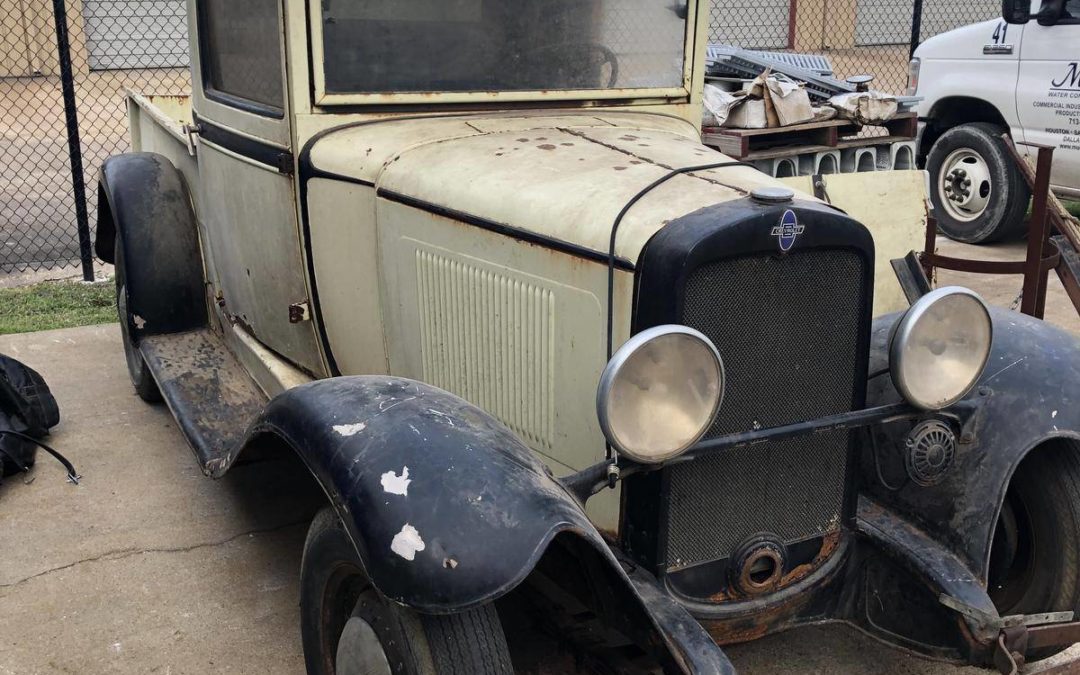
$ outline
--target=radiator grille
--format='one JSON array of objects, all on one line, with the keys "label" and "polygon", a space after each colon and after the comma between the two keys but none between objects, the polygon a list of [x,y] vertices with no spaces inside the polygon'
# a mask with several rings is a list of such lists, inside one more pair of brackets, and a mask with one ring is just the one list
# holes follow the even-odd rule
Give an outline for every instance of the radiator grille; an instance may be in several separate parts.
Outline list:
[{"label": "radiator grille", "polygon": [[534,447],[549,450],[553,446],[554,426],[554,297],[551,290],[476,265],[422,250],[416,250],[416,265],[423,376],[425,381],[458,395],[490,412]]},{"label": "radiator grille", "polygon": [[[860,319],[865,308],[864,263],[860,254],[848,250],[810,249],[783,256],[761,255],[719,261],[697,269],[686,282],[683,322],[712,338],[724,360],[727,378],[725,399],[718,419],[706,437],[806,420],[851,409],[860,343]],[[773,532],[789,543],[837,529],[843,506],[849,431],[836,431],[732,450],[710,458],[671,468],[669,478],[668,545],[666,559],[670,568],[729,557],[740,542],[758,532]]]}]

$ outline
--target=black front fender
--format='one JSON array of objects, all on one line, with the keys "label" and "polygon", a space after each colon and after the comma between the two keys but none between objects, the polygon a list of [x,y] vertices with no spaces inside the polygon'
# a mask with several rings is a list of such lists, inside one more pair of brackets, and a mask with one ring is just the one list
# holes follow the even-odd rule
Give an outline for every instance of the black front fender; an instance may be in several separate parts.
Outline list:
[{"label": "black front fender", "polygon": [[[988,573],[989,556],[998,514],[1013,473],[1029,451],[1052,439],[1080,439],[1080,340],[1048,323],[999,308],[991,308],[995,338],[989,362],[977,386],[965,400],[979,404],[972,443],[960,445],[953,468],[939,485],[924,488],[909,482],[896,491],[883,488],[872,471],[864,471],[864,484],[875,499],[897,510],[954,551],[985,586]],[[887,367],[887,341],[897,314],[875,320],[871,372]],[[892,475],[902,477],[902,438],[896,437],[879,448],[882,464],[900,466]],[[878,405],[900,400],[885,375],[870,386],[870,405]],[[874,459],[867,453],[862,463],[869,465]]]},{"label": "black front fender", "polygon": [[424,613],[446,613],[464,610],[500,598],[526,579],[557,535],[575,536],[600,555],[618,597],[624,624],[631,624],[669,672],[729,672],[730,664],[701,627],[677,604],[656,592],[654,598],[631,579],[578,504],[521,441],[490,415],[454,395],[422,383],[397,378],[368,376],[330,378],[291,389],[273,399],[249,430],[245,447],[270,434],[286,442],[304,461],[331,500],[349,532],[371,582],[385,596]]},{"label": "black front fender", "polygon": [[596,532],[581,510],[522,443],[493,418],[453,395],[421,383],[388,377],[343,377],[320,381],[285,392],[270,402],[252,432],[273,432],[286,440],[301,456],[341,514],[373,583],[387,597],[427,613],[462,610],[501,596],[527,575],[549,541],[560,531],[573,530],[588,538]]}]

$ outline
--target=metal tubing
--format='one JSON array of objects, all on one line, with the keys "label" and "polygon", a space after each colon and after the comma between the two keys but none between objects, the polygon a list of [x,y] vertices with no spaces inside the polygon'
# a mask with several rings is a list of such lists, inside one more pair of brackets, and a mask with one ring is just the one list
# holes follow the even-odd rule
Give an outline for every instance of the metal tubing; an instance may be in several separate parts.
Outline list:
[{"label": "metal tubing", "polygon": [[728,434],[699,442],[684,454],[668,462],[667,465],[689,461],[703,455],[746,445],[778,440],[815,433],[846,429],[850,429],[898,420],[915,418],[926,413],[906,403],[896,403],[865,409],[841,413],[812,420],[758,430]]},{"label": "metal tubing", "polygon": [[[929,256],[923,256],[923,261],[927,263],[934,268],[981,274],[998,275],[1012,274],[1019,275],[1026,275],[1029,268],[1027,261],[996,261],[965,259],[934,254]],[[1057,267],[1061,259],[1060,254],[1055,251],[1051,251],[1039,260],[1039,271],[1048,271]]]},{"label": "metal tubing", "polygon": [[932,212],[928,213],[926,228],[924,254],[921,258],[921,262],[925,273],[932,286],[934,277],[934,266],[933,259],[936,253],[937,222]]},{"label": "metal tubing", "polygon": [[988,274],[1024,274],[1020,312],[1040,319],[1044,318],[1049,271],[1056,268],[1078,309],[1080,304],[1074,295],[1080,295],[1080,291],[1070,287],[1066,279],[1072,279],[1068,269],[1063,269],[1064,255],[1059,246],[1050,244],[1050,236],[1053,229],[1061,231],[1069,243],[1073,243],[1069,235],[1076,235],[1064,223],[1060,214],[1051,208],[1050,175],[1052,167],[1054,147],[1027,143],[1038,150],[1035,172],[1006,136],[1009,151],[1032,191],[1033,196],[1032,215],[1028,223],[1028,245],[1024,261],[1009,262],[963,259],[939,255],[935,252],[936,242],[936,224],[933,218],[928,218],[924,251],[920,258],[930,280],[935,267],[959,271]]},{"label": "metal tubing", "polygon": [[66,13],[65,0],[53,0],[55,26],[69,154],[81,263],[84,281],[93,281],[94,277],[85,185],[74,86]]},{"label": "metal tubing", "polygon": [[1047,272],[1040,270],[1040,263],[1049,238],[1048,208],[1053,148],[1044,146],[1038,148],[1033,195],[1032,215],[1030,220],[1021,312],[1037,318],[1043,318],[1047,280]]},{"label": "metal tubing", "polygon": [[911,29],[910,40],[909,59],[913,57],[916,50],[921,40],[921,25],[923,5],[923,0],[914,0]]}]

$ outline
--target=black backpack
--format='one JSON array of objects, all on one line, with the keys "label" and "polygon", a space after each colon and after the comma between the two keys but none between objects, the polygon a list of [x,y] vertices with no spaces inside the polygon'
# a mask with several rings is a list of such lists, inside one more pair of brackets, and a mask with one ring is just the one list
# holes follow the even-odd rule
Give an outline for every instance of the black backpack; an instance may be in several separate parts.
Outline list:
[{"label": "black backpack", "polygon": [[70,462],[40,440],[49,434],[49,429],[59,423],[59,411],[57,403],[44,380],[35,370],[10,357],[0,354],[0,477],[27,471],[34,464],[37,447],[43,448],[64,464],[70,481],[77,483],[79,477]]}]

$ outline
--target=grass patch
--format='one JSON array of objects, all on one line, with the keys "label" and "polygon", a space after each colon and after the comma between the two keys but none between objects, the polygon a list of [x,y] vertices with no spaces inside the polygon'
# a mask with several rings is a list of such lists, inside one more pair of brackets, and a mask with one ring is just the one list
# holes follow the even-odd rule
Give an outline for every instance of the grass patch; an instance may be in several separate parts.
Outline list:
[{"label": "grass patch", "polygon": [[1080,201],[1067,201],[1063,200],[1063,203],[1067,210],[1075,217],[1080,218]]},{"label": "grass patch", "polygon": [[0,289],[0,334],[19,333],[96,324],[116,321],[116,314],[113,282],[107,281],[87,284],[75,282],[47,282],[16,288]]}]

